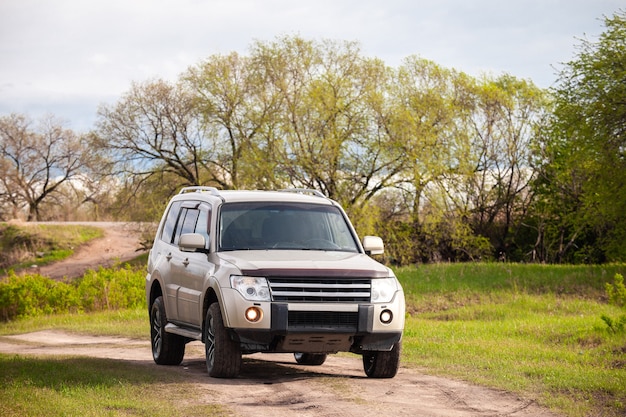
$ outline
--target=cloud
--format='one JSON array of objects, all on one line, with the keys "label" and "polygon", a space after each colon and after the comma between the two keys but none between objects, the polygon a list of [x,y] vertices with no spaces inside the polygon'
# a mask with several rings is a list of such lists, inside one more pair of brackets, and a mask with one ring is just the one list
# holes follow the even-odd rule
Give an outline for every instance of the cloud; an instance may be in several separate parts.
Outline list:
[{"label": "cloud", "polygon": [[[296,35],[315,40],[327,39],[356,41],[361,44],[363,54],[383,59],[389,66],[398,66],[406,56],[418,55],[442,65],[476,75],[486,71],[495,74],[506,72],[521,78],[530,78],[541,87],[549,87],[555,80],[553,65],[572,59],[577,37],[602,31],[601,16],[617,11],[623,0],[477,0],[470,2],[463,0],[299,0],[37,0],[5,0],[0,2],[0,81],[0,112],[46,109],[83,126],[91,121],[76,122],[77,118],[94,113],[100,102],[109,102],[129,89],[131,82],[155,78],[174,79],[189,67],[216,53],[247,52],[254,41],[273,41],[277,36]],[[71,113],[80,105],[71,105],[72,100],[91,109],[80,114]]]}]

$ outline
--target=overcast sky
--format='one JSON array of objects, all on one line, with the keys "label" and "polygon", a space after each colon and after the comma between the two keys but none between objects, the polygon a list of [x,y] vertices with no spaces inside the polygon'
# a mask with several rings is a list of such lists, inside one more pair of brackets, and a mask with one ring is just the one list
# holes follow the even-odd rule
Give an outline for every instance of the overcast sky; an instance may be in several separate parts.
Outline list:
[{"label": "overcast sky", "polygon": [[0,117],[13,112],[23,113],[35,119],[49,113],[65,121],[68,128],[85,131],[93,127],[98,105],[115,103],[130,86],[131,82],[159,78],[174,80],[189,67],[214,54],[235,51],[246,55],[253,41],[274,41],[277,36],[296,35],[312,40],[330,39],[360,42],[362,55],[382,58],[389,66],[398,67],[406,56],[418,55],[444,66],[474,75],[507,73],[520,78],[529,79],[543,89],[553,85],[560,64],[572,60],[582,37],[594,41],[604,31],[603,16],[611,16],[621,8],[626,9],[625,0],[0,0]]}]

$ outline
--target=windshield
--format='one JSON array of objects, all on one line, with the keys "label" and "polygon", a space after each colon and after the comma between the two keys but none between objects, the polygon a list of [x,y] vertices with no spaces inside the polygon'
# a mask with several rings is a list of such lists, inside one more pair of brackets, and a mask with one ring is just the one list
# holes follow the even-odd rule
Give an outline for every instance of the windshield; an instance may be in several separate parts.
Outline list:
[{"label": "windshield", "polygon": [[311,204],[255,202],[257,203],[233,203],[223,205],[220,214],[220,250],[263,250],[270,249],[315,250],[358,252],[358,246],[349,226],[340,209],[334,206],[323,206]]}]

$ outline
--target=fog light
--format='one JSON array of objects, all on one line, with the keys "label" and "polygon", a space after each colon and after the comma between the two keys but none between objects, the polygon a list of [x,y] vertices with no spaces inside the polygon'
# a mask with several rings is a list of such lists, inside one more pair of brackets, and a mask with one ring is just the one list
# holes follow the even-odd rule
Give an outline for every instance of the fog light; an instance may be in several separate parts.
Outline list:
[{"label": "fog light", "polygon": [[262,310],[258,307],[254,306],[253,307],[249,307],[245,312],[245,317],[248,321],[253,323],[261,320],[263,316]]},{"label": "fog light", "polygon": [[393,319],[393,314],[390,310],[386,309],[387,310],[383,310],[380,315],[380,321],[385,324],[389,324]]}]

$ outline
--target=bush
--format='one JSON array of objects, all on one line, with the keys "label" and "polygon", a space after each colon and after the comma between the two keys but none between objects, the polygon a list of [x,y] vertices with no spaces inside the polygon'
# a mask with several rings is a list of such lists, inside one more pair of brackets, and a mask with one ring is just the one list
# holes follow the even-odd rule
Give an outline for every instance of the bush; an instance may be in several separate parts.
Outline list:
[{"label": "bush", "polygon": [[[624,280],[622,274],[616,273],[614,277],[614,284],[606,283],[605,286],[609,304],[615,305],[619,307],[626,308],[626,287],[624,284]],[[618,318],[615,319],[607,315],[602,315],[601,318],[605,323],[609,332],[615,334],[620,334],[626,332],[626,315],[622,315]]]},{"label": "bush", "polygon": [[94,311],[111,310],[141,306],[145,301],[145,272],[132,269],[127,263],[125,266],[119,269],[106,269],[101,267],[98,271],[89,270],[84,276],[77,281],[77,289],[81,300],[82,306],[85,311]]},{"label": "bush", "polygon": [[145,304],[144,286],[145,280],[145,273],[144,268],[132,268],[127,264],[122,267],[114,268],[101,268],[97,271],[90,270],[80,279],[68,282],[64,281],[57,281],[37,274],[17,275],[12,271],[7,278],[0,281],[0,321],[7,321],[18,318],[33,317],[46,314],[74,312],[112,310],[138,307]]},{"label": "bush", "polygon": [[621,307],[626,307],[626,287],[624,284],[624,277],[620,274],[615,274],[614,279],[614,284],[606,283],[605,286],[609,302],[611,304]]},{"label": "bush", "polygon": [[60,281],[55,281],[37,274],[18,276],[11,272],[8,278],[0,283],[0,320],[5,321],[18,317],[23,317],[71,311],[75,311],[77,306],[77,300],[75,292],[71,285]]}]

